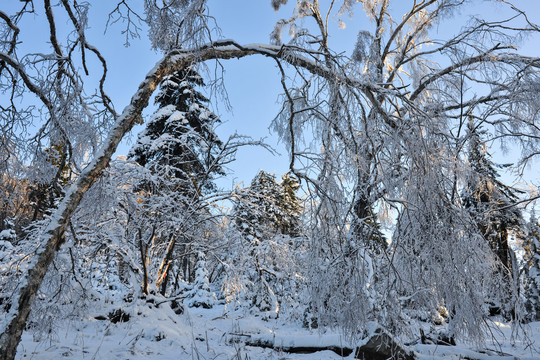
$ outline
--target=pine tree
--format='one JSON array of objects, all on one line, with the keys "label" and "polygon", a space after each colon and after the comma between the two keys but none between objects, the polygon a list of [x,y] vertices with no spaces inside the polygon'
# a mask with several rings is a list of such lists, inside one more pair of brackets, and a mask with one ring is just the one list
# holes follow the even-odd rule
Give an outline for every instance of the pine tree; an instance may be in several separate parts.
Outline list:
[{"label": "pine tree", "polygon": [[195,268],[195,280],[193,284],[193,288],[186,294],[186,304],[190,307],[202,307],[207,309],[212,308],[216,301],[216,296],[210,289],[207,269],[206,268],[206,258],[203,252],[199,252],[197,256],[197,262]]},{"label": "pine tree", "polygon": [[293,175],[289,174],[284,175],[282,179],[282,183],[278,184],[274,175],[261,170],[254,178],[249,187],[238,192],[235,201],[235,205],[233,211],[236,226],[243,234],[245,238],[251,241],[255,241],[260,240],[265,237],[277,234],[297,236],[300,230],[300,219],[301,205],[296,193],[299,187],[299,182]]},{"label": "pine tree", "polygon": [[496,165],[489,159],[490,155],[486,149],[486,145],[481,139],[481,133],[471,119],[468,124],[469,148],[469,161],[471,170],[463,198],[464,206],[470,210],[477,223],[480,231],[504,266],[511,272],[512,268],[512,263],[509,244],[509,232],[519,230],[522,222],[521,212],[514,205],[518,198],[516,190],[504,184],[498,180],[499,175],[496,169]]},{"label": "pine tree", "polygon": [[540,321],[540,225],[533,210],[529,223],[527,225],[528,231],[524,246],[526,252],[524,257],[525,285],[525,307],[531,321]]},{"label": "pine tree", "polygon": [[144,131],[140,133],[136,144],[130,152],[129,157],[136,161],[140,165],[149,167],[159,174],[176,178],[184,183],[181,187],[181,191],[190,196],[197,196],[214,188],[212,179],[215,174],[223,174],[223,168],[215,161],[222,148],[223,144],[214,131],[214,126],[221,121],[207,106],[209,100],[195,88],[206,85],[200,75],[192,67],[164,78],[160,86],[160,90],[155,100],[159,107],[152,117]]}]

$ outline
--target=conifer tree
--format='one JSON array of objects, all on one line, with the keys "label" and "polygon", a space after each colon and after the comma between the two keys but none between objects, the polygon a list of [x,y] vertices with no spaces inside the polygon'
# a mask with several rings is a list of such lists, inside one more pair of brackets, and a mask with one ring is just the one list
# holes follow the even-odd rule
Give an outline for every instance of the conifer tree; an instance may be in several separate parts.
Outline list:
[{"label": "conifer tree", "polygon": [[199,252],[197,256],[197,262],[195,268],[195,280],[193,284],[193,288],[186,294],[186,302],[189,307],[202,307],[207,309],[212,308],[216,301],[216,296],[210,289],[208,276],[208,272],[206,268],[206,258],[203,252]]},{"label": "conifer tree", "polygon": [[[140,165],[150,170],[152,174],[159,176],[160,181],[142,180],[139,186],[148,192],[149,197],[153,194],[156,201],[160,202],[158,194],[164,199],[171,199],[177,206],[185,209],[186,216],[183,220],[185,224],[199,222],[207,215],[206,208],[199,202],[202,196],[214,190],[213,178],[217,175],[225,174],[218,159],[224,145],[213,130],[220,119],[207,107],[209,101],[197,88],[205,85],[203,79],[192,66],[164,77],[160,85],[160,89],[155,99],[158,108],[152,116],[145,128],[139,135],[137,142],[131,150],[128,156]],[[178,236],[173,237],[167,257],[167,264],[174,257],[174,253],[181,247],[184,253],[192,239],[183,232]],[[161,284],[161,292],[165,294],[171,273],[167,272]],[[163,237],[157,242],[162,243],[168,242],[168,233],[177,231],[177,227],[161,233]],[[174,260],[191,264],[194,260],[189,256],[183,256]],[[156,210],[153,216],[162,215],[160,209],[165,207],[155,203]],[[188,278],[193,274],[183,274]],[[153,202],[148,197],[146,202]]]},{"label": "conifer tree", "polygon": [[517,191],[498,180],[499,175],[484,142],[481,137],[482,133],[470,118],[468,125],[469,149],[469,159],[470,171],[463,196],[463,205],[468,209],[480,233],[500,262],[502,267],[498,272],[504,281],[492,289],[499,295],[487,296],[491,314],[502,313],[505,317],[515,317],[516,292],[519,285],[517,263],[515,254],[509,245],[510,233],[521,234],[522,219],[521,212],[515,205],[518,198]]},{"label": "conifer tree", "polygon": [[279,209],[282,209],[282,216],[278,219],[279,231],[282,234],[293,236],[298,236],[300,233],[300,215],[302,211],[302,206],[296,192],[300,189],[300,183],[297,177],[290,172],[283,175],[281,183],[279,184],[280,188],[280,196],[278,202]]},{"label": "conifer tree", "polygon": [[214,126],[221,121],[207,106],[209,100],[195,88],[205,85],[203,80],[193,67],[186,69],[165,77],[160,86],[160,90],[155,100],[159,107],[148,123],[145,130],[139,134],[137,142],[128,155],[140,165],[149,167],[157,173],[170,176],[184,183],[180,187],[182,192],[190,197],[198,196],[202,193],[213,189],[212,177],[216,174],[223,174],[223,168],[216,162],[216,158],[223,144],[214,131]]},{"label": "conifer tree", "polygon": [[249,261],[253,263],[249,266],[248,273],[252,288],[252,304],[260,311],[265,313],[264,317],[277,317],[280,310],[277,290],[280,277],[277,273],[270,269],[276,269],[277,264],[270,254],[274,254],[276,249],[282,249],[282,244],[273,239],[276,235],[299,236],[301,232],[300,217],[302,209],[300,200],[296,194],[300,186],[298,179],[290,173],[283,175],[281,183],[277,183],[275,175],[266,172],[262,170],[254,177],[249,187],[237,192],[233,213],[236,228],[241,232],[244,238],[250,242]]},{"label": "conifer tree", "polygon": [[253,242],[261,240],[267,232],[277,233],[277,222],[279,209],[276,204],[280,194],[276,181],[275,176],[262,170],[252,179],[250,186],[237,192],[233,212],[235,224],[239,230],[248,241]]},{"label": "conifer tree", "polygon": [[238,192],[233,211],[237,228],[242,232],[245,238],[251,241],[260,240],[267,235],[278,234],[298,236],[300,228],[300,220],[301,205],[296,193],[299,188],[299,184],[298,179],[291,174],[284,174],[281,184],[277,183],[275,176],[262,170],[254,177],[249,187]]},{"label": "conifer tree", "polygon": [[498,180],[499,175],[496,169],[496,165],[489,159],[490,155],[486,149],[486,145],[481,138],[481,132],[471,119],[468,124],[470,172],[463,198],[464,206],[470,210],[478,226],[481,233],[488,242],[491,248],[511,274],[512,264],[509,243],[509,232],[519,230],[522,220],[521,212],[514,205],[518,198],[517,191]]},{"label": "conifer tree", "polygon": [[55,200],[63,195],[63,189],[69,182],[71,175],[71,170],[67,164],[67,158],[68,156],[66,148],[62,143],[57,142],[44,150],[40,155],[42,158],[43,163],[39,165],[34,166],[36,180],[29,184],[29,197],[34,209],[32,220],[36,220],[40,218],[49,211],[55,208]]}]

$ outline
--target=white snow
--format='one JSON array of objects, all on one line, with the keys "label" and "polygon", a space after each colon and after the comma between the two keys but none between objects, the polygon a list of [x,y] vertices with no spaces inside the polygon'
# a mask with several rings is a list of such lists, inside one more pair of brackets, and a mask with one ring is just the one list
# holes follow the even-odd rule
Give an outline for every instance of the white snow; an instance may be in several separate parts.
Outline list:
[{"label": "white snow", "polygon": [[16,238],[15,231],[10,229],[7,229],[0,232],[0,247],[4,246],[9,249],[12,248],[11,243],[9,243],[9,240],[13,240]]},{"label": "white snow", "polygon": [[[263,320],[259,317],[242,310],[242,308],[234,309],[232,304],[226,305],[220,304],[211,309],[187,308],[184,314],[176,315],[166,303],[158,308],[141,303],[130,304],[124,310],[132,315],[128,322],[113,324],[107,320],[97,321],[94,316],[105,315],[115,307],[111,304],[98,303],[90,310],[87,317],[68,322],[40,341],[34,341],[31,330],[25,332],[18,350],[17,359],[32,359],[55,360],[64,358],[75,359],[220,359],[312,359],[316,360],[353,359],[354,353],[345,358],[329,350],[310,353],[287,353],[287,347],[354,347],[342,333],[331,331],[308,330],[282,319]],[[495,324],[495,340],[486,344],[485,349],[478,349],[471,345],[461,344],[454,346],[416,345],[411,347],[418,359],[460,359],[467,357],[474,359],[518,359],[525,360],[540,359],[540,321],[525,326],[517,338],[512,339],[512,329],[505,323]],[[246,345],[247,340],[270,342],[281,348],[277,350]]]},{"label": "white snow", "polygon": [[168,105],[158,109],[153,115],[154,120],[155,119],[159,119],[169,117],[174,113],[176,112],[176,107],[173,105]]}]

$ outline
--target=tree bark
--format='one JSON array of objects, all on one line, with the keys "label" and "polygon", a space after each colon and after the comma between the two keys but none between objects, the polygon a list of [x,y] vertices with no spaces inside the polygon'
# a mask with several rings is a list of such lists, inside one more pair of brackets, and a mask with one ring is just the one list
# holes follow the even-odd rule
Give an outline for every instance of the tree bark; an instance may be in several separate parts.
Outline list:
[{"label": "tree bark", "polygon": [[[12,305],[2,325],[0,339],[0,360],[13,360],[27,321],[34,298],[57,251],[65,240],[64,235],[67,226],[72,215],[81,201],[84,194],[100,176],[101,172],[108,166],[109,162],[119,143],[123,137],[141,117],[141,112],[148,104],[149,98],[158,85],[163,76],[170,72],[170,57],[167,56],[148,74],[129,104],[118,118],[103,147],[92,162],[86,167],[77,180],[70,188],[56,211],[53,215],[49,224],[40,239],[41,244],[30,264],[19,286],[19,290],[13,297],[11,301]],[[178,66],[184,66],[188,63],[187,61],[179,62]]]},{"label": "tree bark", "polygon": [[320,336],[316,335],[311,335],[303,338],[299,343],[295,343],[294,339],[243,334],[232,334],[230,341],[241,342],[248,346],[267,348],[290,353],[314,353],[320,351],[333,351],[338,355],[344,357],[348,357],[354,352],[354,359],[371,360],[384,360],[388,359],[403,360],[414,360],[414,353],[404,346],[400,344],[389,334],[379,328],[374,331],[369,338],[364,339],[359,346],[336,344],[329,343],[321,340]]},{"label": "tree bark", "polygon": [[176,242],[176,238],[173,233],[170,235],[169,244],[165,256],[161,264],[159,269],[156,283],[158,288],[160,288],[160,292],[164,297],[166,292],[167,284],[169,277],[169,267],[171,263],[173,255]]},{"label": "tree bark", "polygon": [[413,360],[414,356],[412,352],[400,344],[390,335],[381,329],[379,327],[363,345],[356,348],[355,353],[355,359],[386,360],[386,359],[405,360]]},{"label": "tree bark", "polygon": [[306,344],[298,345],[284,344],[280,343],[274,339],[249,335],[233,335],[230,341],[239,342],[243,342],[247,346],[266,348],[272,349],[276,351],[291,353],[296,353],[309,354],[321,351],[332,351],[338,355],[338,356],[347,357],[353,353],[354,348],[340,345],[323,345],[317,344],[317,340],[316,337],[312,344],[308,345]]}]

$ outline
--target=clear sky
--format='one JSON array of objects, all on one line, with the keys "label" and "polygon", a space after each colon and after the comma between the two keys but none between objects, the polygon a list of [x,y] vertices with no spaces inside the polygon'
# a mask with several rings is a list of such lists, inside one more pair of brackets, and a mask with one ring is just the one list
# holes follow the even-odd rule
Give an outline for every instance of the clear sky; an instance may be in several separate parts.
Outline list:
[{"label": "clear sky", "polygon": [[[251,136],[256,139],[266,137],[269,144],[275,147],[282,155],[276,157],[261,149],[245,148],[238,153],[238,161],[230,166],[235,174],[221,182],[221,186],[230,187],[234,179],[248,183],[260,168],[274,173],[279,176],[288,170],[287,152],[268,128],[279,109],[277,98],[281,91],[280,76],[273,61],[257,56],[238,60],[232,60],[221,62],[225,67],[224,79],[232,109],[232,113],[216,98],[212,99],[214,109],[224,122],[217,131],[223,139],[235,132]],[[130,47],[123,47],[122,23],[113,24],[104,35],[107,14],[115,7],[116,0],[93,0],[90,16],[91,22],[89,41],[100,49],[108,60],[109,72],[106,84],[107,91],[113,99],[119,112],[128,104],[131,97],[146,74],[162,56],[151,49],[143,29],[140,39],[133,40]],[[269,35],[278,19],[290,17],[295,0],[289,0],[290,4],[275,14],[270,5],[270,0],[209,0],[210,12],[220,26],[223,38],[231,38],[240,43],[269,43]],[[357,9],[358,16],[352,19],[345,17],[346,29],[340,29],[334,18],[332,25],[330,43],[334,50],[350,54],[355,42],[358,29],[368,26],[368,20],[363,16],[360,4]],[[460,14],[437,27],[442,36],[456,32],[468,14],[476,14],[489,17],[502,17],[501,7],[481,0],[477,0]],[[38,8],[35,22],[24,27],[20,37],[32,52],[52,52],[47,47],[47,34],[37,30],[37,24],[44,19],[43,10]],[[516,4],[527,12],[531,20],[540,23],[540,0],[516,0]],[[523,51],[529,55],[540,56],[540,41],[533,39],[525,44]],[[23,4],[17,0],[2,0],[0,8],[9,13]],[[126,154],[130,146],[129,141],[125,141],[118,150],[117,154]],[[398,0],[392,6],[408,6],[412,0]],[[131,0],[131,4],[140,10],[142,0]],[[132,133],[133,140],[142,127],[137,127]],[[58,18],[60,32],[63,19]],[[329,1],[321,0],[322,6]],[[98,77],[96,67],[94,77]]]},{"label": "clear sky", "polygon": [[[232,114],[220,110],[221,117],[228,122],[222,128],[224,134],[237,130],[257,138],[267,136],[270,143],[275,145],[275,137],[268,131],[268,126],[279,109],[276,103],[277,96],[281,91],[278,72],[273,62],[260,57],[254,57],[249,59],[233,60],[223,63],[226,67],[225,80],[233,110]],[[221,27],[224,38],[234,39],[241,43],[253,43],[268,42],[270,32],[278,19],[289,17],[292,12],[292,7],[282,8],[277,14],[271,9],[270,0],[210,0],[211,14],[215,16]],[[262,169],[274,172],[278,175],[287,171],[288,160],[271,156],[262,150],[249,149],[239,153],[237,162],[233,168],[238,179],[249,182],[258,170]],[[446,37],[457,32],[467,18],[469,14],[494,19],[506,17],[504,6],[481,0],[476,0],[453,18],[440,24],[437,28],[440,37]],[[334,51],[350,54],[355,43],[358,31],[369,26],[369,20],[362,14],[361,5],[357,5],[357,16],[351,19],[344,17],[346,25],[345,29],[339,28],[335,18],[332,24],[330,43]],[[540,24],[540,0],[519,0],[515,2],[518,7],[525,10],[531,21]],[[521,45],[521,52],[533,56],[540,56],[540,40],[537,36]],[[497,149],[492,149],[498,163],[512,162],[513,154],[503,154]],[[411,0],[393,1],[394,10],[401,14],[410,6]],[[527,176],[536,178],[538,186],[540,181],[539,171],[530,170]],[[286,157],[286,150],[281,146],[275,146]],[[507,175],[505,181],[513,182],[513,178]],[[329,2],[321,0],[321,5]],[[295,0],[288,3],[295,4]]]}]

